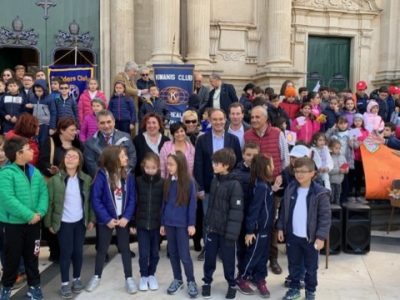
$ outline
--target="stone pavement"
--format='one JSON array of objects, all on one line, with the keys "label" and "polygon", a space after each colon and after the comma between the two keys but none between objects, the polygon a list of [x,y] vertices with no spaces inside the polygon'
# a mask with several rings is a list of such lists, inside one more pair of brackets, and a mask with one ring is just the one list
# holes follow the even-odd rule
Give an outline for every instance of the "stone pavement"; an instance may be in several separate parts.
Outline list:
[{"label": "stone pavement", "polygon": [[[400,299],[400,257],[399,253],[400,239],[394,239],[392,245],[378,243],[373,246],[370,253],[366,255],[359,255],[343,254],[330,256],[329,268],[325,270],[325,256],[320,255],[319,272],[319,285],[317,289],[317,299],[330,300],[341,299],[345,300],[370,299]],[[156,276],[159,282],[160,287],[158,291],[139,292],[133,296],[126,293],[124,287],[124,280],[120,255],[116,255],[105,268],[100,286],[92,293],[84,292],[75,298],[79,300],[94,299],[116,299],[120,300],[131,299],[150,299],[157,300],[166,299],[170,300],[189,299],[185,289],[174,296],[167,295],[166,290],[172,278],[172,272],[169,261],[166,256],[165,242],[160,253],[161,258],[158,267]],[[268,286],[271,293],[271,299],[281,299],[285,292],[283,285],[284,279],[287,274],[287,262],[284,252],[284,246],[280,245],[280,262],[285,272],[278,276],[271,273],[267,279]],[[227,286],[223,277],[222,264],[218,263],[212,287],[212,299],[224,299]],[[202,263],[194,259],[195,278],[201,291]],[[133,261],[133,267],[136,283],[139,278],[137,257]],[[244,296],[238,292],[236,299],[256,299],[260,296]],[[197,257],[197,253],[192,251],[192,258]],[[131,247],[137,253],[137,244]]]}]

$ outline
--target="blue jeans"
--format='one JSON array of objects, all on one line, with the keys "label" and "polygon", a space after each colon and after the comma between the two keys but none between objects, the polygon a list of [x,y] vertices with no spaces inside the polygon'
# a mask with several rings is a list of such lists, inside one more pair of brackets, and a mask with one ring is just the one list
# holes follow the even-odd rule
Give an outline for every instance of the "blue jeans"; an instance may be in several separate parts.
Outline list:
[{"label": "blue jeans", "polygon": [[174,279],[182,280],[182,276],[181,267],[180,263],[182,262],[188,282],[195,281],[194,275],[193,264],[190,254],[189,245],[189,237],[187,227],[181,227],[165,226],[166,233],[168,244],[168,252],[170,257],[170,261],[173,272]]},{"label": "blue jeans", "polygon": [[139,251],[139,261],[140,273],[142,277],[146,277],[154,275],[156,271],[157,265],[159,261],[159,240],[160,238],[159,229],[148,230],[144,229],[139,229],[138,227],[137,231],[137,235]]},{"label": "blue jeans", "polygon": [[318,267],[319,251],[316,250],[313,243],[309,243],[306,238],[301,238],[290,233],[286,235],[286,246],[289,265],[289,269],[291,281],[290,286],[291,288],[300,289],[300,281],[302,273],[303,263],[305,268],[305,279],[304,277],[306,291],[315,292],[317,284],[317,271]]}]

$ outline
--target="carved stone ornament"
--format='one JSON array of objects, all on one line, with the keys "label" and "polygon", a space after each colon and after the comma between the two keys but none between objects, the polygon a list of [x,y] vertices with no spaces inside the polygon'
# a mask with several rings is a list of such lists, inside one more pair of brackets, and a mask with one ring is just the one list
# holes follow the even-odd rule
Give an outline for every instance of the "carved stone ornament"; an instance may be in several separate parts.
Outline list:
[{"label": "carved stone ornament", "polygon": [[375,0],[294,0],[294,6],[302,6],[311,7],[319,9],[336,9],[340,10],[361,11],[378,11],[379,9],[376,4]]},{"label": "carved stone ornament", "polygon": [[12,22],[12,29],[7,28],[3,26],[0,27],[0,44],[5,45],[11,45],[30,46],[37,45],[38,41],[39,34],[34,32],[34,29],[23,30],[23,21],[17,16]]},{"label": "carved stone ornament", "polygon": [[89,31],[85,33],[81,34],[79,34],[80,28],[78,22],[77,24],[75,20],[73,22],[69,24],[69,31],[68,33],[60,30],[59,29],[58,34],[55,35],[56,42],[56,46],[61,47],[76,47],[91,48],[94,40],[94,38],[90,33]]},{"label": "carved stone ornament", "polygon": [[244,61],[245,55],[244,53],[232,52],[218,52],[217,55],[221,57],[224,61]]}]

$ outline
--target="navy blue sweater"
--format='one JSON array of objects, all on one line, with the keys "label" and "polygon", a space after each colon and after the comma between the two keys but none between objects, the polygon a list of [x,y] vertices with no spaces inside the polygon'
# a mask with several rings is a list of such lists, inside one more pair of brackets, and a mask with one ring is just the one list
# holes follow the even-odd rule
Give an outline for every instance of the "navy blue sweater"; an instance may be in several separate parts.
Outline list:
[{"label": "navy blue sweater", "polygon": [[195,226],[196,222],[196,189],[195,184],[193,180],[191,182],[189,194],[189,201],[187,205],[177,205],[177,181],[172,179],[167,198],[163,203],[161,223],[162,226],[185,227],[191,226]]},{"label": "navy blue sweater", "polygon": [[253,189],[253,195],[252,199],[249,204],[247,215],[245,216],[246,220],[246,234],[259,233],[264,233],[269,232],[272,230],[274,218],[274,205],[273,192],[271,188],[270,184],[257,179],[255,185]]}]

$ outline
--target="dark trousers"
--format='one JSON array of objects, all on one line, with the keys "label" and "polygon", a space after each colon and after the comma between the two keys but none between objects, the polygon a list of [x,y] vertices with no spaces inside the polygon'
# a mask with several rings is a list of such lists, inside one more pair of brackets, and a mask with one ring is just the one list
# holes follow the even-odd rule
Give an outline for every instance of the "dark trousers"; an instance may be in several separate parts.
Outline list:
[{"label": "dark trousers", "polygon": [[349,195],[349,181],[348,174],[345,174],[344,177],[344,179],[341,186],[342,189],[340,199],[340,203],[344,203],[347,202]]},{"label": "dark trousers", "polygon": [[154,275],[156,271],[157,265],[159,261],[159,242],[160,238],[159,229],[148,230],[137,228],[137,236],[139,251],[139,261],[140,273],[142,277],[146,277]]},{"label": "dark trousers", "polygon": [[57,234],[58,236],[60,247],[60,260],[59,260],[61,276],[62,283],[69,282],[69,269],[72,260],[73,270],[73,278],[79,278],[81,274],[82,265],[83,261],[83,247],[85,238],[86,228],[82,219],[80,221],[72,223],[61,222],[60,228]]},{"label": "dark trousers", "polygon": [[46,241],[49,247],[50,255],[50,257],[56,260],[58,260],[60,255],[60,248],[58,239],[57,235],[54,234],[49,231],[49,229],[44,227],[44,224],[42,224],[42,239]]},{"label": "dark trousers", "polygon": [[41,126],[40,124],[39,130],[38,141],[39,145],[41,145],[48,139],[49,133],[49,125],[43,124]]},{"label": "dark trousers", "polygon": [[244,273],[244,264],[246,253],[247,246],[245,244],[245,234],[246,236],[245,227],[245,222],[243,222],[242,225],[241,229],[241,233],[239,235],[238,239],[236,243],[236,257],[237,261],[238,273],[239,275]]},{"label": "dark trousers", "polygon": [[[107,225],[99,224],[98,227],[98,244],[96,257],[95,262],[95,275],[101,277],[106,256],[111,240],[114,229],[110,229]],[[117,227],[115,229],[116,231],[118,248],[121,254],[125,278],[132,277],[132,272],[131,257],[129,243],[129,228],[127,225],[125,228]]]},{"label": "dark trousers", "polygon": [[40,285],[40,278],[38,266],[38,258],[40,250],[40,235],[41,227],[39,223],[33,225],[25,224],[14,224],[4,223],[4,258],[5,260],[3,268],[4,271],[2,279],[3,287],[10,288],[14,285],[18,272],[21,256],[24,258],[25,270],[27,277],[28,286],[35,286]]},{"label": "dark trousers", "polygon": [[179,227],[165,226],[168,245],[168,251],[171,265],[173,272],[174,279],[182,280],[182,275],[180,262],[182,262],[187,280],[188,282],[195,281],[194,275],[193,264],[190,254],[189,245],[189,237],[187,227]]},{"label": "dark trousers", "polygon": [[332,203],[339,205],[340,205],[341,186],[341,184],[339,183],[331,183],[331,195]]},{"label": "dark trousers", "polygon": [[127,133],[129,134],[131,133],[130,129],[130,125],[132,123],[128,120],[129,121],[125,121],[119,120],[121,121],[115,120],[115,128],[122,131]]},{"label": "dark trousers", "polygon": [[220,253],[222,259],[224,272],[224,276],[229,285],[233,287],[236,284],[235,279],[235,261],[236,243],[234,242],[225,240],[224,236],[220,235],[216,233],[207,233],[205,244],[205,259],[203,268],[204,274],[203,280],[206,284],[210,284],[213,280],[213,274],[216,268],[217,255]]},{"label": "dark trousers", "polygon": [[365,186],[364,177],[364,172],[363,168],[362,161],[358,160],[354,160],[354,169],[350,169],[349,174],[349,190],[350,194],[354,189],[354,197],[360,197],[361,195],[360,190],[362,186]]},{"label": "dark trousers", "polygon": [[290,286],[291,288],[300,289],[300,281],[302,274],[302,268],[304,262],[305,272],[305,279],[304,277],[306,291],[315,292],[317,284],[317,275],[319,252],[314,248],[314,244],[308,242],[306,238],[300,238],[290,233],[286,235],[286,245],[288,260],[290,265],[289,269],[291,281]]},{"label": "dark trousers", "polygon": [[201,240],[203,236],[203,215],[202,200],[197,199],[196,218],[196,226],[195,224],[196,231],[194,236],[193,237],[193,241],[195,248],[200,248],[201,246]]},{"label": "dark trousers", "polygon": [[[269,261],[277,261],[278,259],[278,241],[277,236],[278,232],[274,226],[271,236],[270,241]],[[282,198],[274,194],[274,202],[275,208],[274,213],[275,211],[274,220],[274,225],[276,221],[279,215],[279,211],[281,200]]]},{"label": "dark trousers", "polygon": [[243,264],[244,271],[240,275],[243,279],[247,279],[252,278],[255,282],[259,282],[266,279],[267,273],[267,266],[266,266],[269,255],[270,233],[258,233],[254,242],[247,248]]}]

